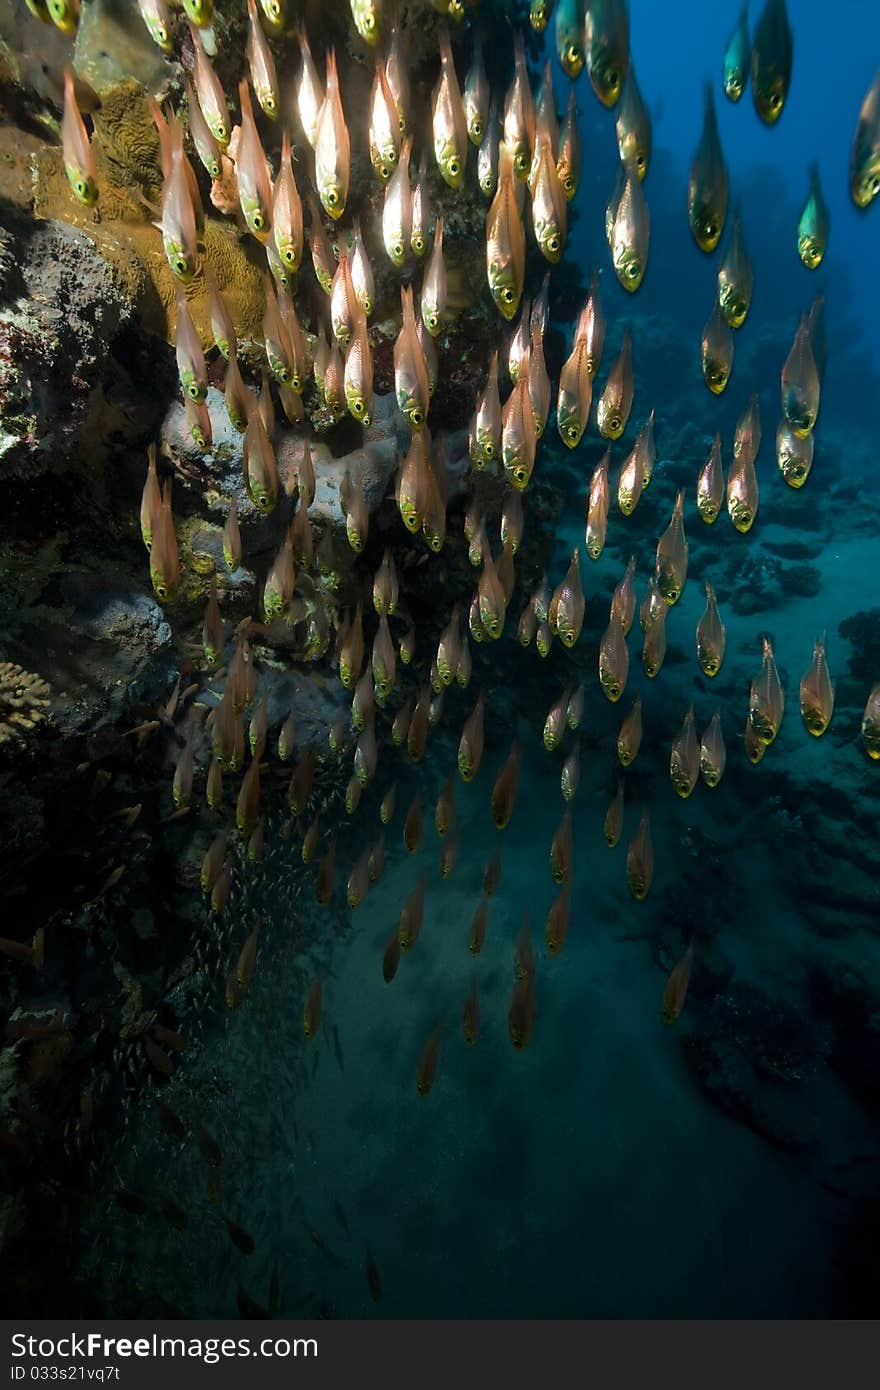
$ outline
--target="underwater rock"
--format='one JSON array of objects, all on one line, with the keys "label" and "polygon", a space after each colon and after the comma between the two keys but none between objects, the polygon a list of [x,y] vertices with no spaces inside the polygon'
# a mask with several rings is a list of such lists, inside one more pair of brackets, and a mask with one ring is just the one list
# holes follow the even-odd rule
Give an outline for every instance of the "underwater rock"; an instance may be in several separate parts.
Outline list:
[{"label": "underwater rock", "polygon": [[848,664],[853,677],[869,686],[880,678],[880,607],[869,610],[861,610],[838,624],[838,633],[854,648]]},{"label": "underwater rock", "polygon": [[[206,403],[211,420],[213,439],[210,451],[202,451],[191,437],[184,407],[176,399],[170,407],[162,427],[162,450],[174,458],[185,480],[200,489],[210,511],[224,516],[230,499],[235,496],[243,528],[251,521],[259,522],[264,546],[266,520],[252,503],[243,481],[243,438],[231,427],[222,392],[209,386]],[[373,422],[363,433],[363,445],[335,459],[326,441],[308,440],[316,477],[316,493],[309,515],[344,528],[345,517],[338,494],[347,469],[353,478],[361,472],[368,511],[374,514],[386,496],[401,453],[409,447],[410,431],[398,409],[393,394],[375,396]],[[446,436],[447,497],[450,501],[464,492],[470,467],[466,431],[457,431]],[[281,481],[293,482],[304,449],[305,435],[276,425],[274,443]]]},{"label": "underwater rock", "polygon": [[60,463],[101,396],[93,390],[99,381],[114,337],[132,314],[133,302],[111,268],[83,233],[56,221],[44,221],[14,235],[14,257],[28,294],[0,309],[0,473],[36,473]]},{"label": "underwater rock", "polygon": [[841,959],[831,962],[814,964],[809,973],[810,1002],[817,1013],[828,1021],[832,1031],[832,1041],[828,1056],[828,1063],[854,1092],[874,1107],[880,1105],[880,997],[857,968]]},{"label": "underwater rock", "polygon": [[755,985],[735,982],[726,993],[720,994],[700,1012],[698,1023],[683,1040],[684,1053],[706,1097],[771,1143],[790,1152],[812,1147],[818,1137],[815,1106],[809,1085],[825,1050],[824,1041],[794,1007],[772,998]]},{"label": "underwater rock", "polygon": [[151,38],[137,7],[126,0],[91,0],[82,7],[75,41],[73,63],[76,73],[91,85],[100,96],[127,78],[136,80],[155,95],[159,94],[173,70]]},{"label": "underwater rock", "polygon": [[161,607],[150,594],[111,585],[97,576],[72,575],[63,580],[62,589],[66,600],[72,604],[74,611],[70,626],[94,639],[112,641],[122,647],[130,647],[140,653],[149,654],[170,643],[172,639],[171,628]]}]

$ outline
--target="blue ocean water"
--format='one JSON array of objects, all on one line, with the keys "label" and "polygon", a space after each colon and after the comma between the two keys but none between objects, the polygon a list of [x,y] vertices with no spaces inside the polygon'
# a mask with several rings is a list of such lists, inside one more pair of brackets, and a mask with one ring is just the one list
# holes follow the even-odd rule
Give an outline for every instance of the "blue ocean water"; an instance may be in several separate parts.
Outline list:
[{"label": "blue ocean water", "polygon": [[[748,92],[732,107],[720,90],[721,53],[740,6],[632,2],[632,54],[654,121],[654,157],[645,187],[653,222],[646,283],[632,299],[615,285],[604,241],[604,207],[614,179],[614,115],[601,110],[583,77],[577,86],[586,169],[565,260],[599,267],[609,333],[601,378],[631,327],[637,388],[630,426],[611,456],[617,467],[650,409],[657,410],[656,476],[630,520],[612,509],[603,557],[587,561],[582,537],[589,476],[605,449],[594,428],[570,456],[549,426],[535,473],[559,502],[549,521],[525,496],[526,529],[552,531],[550,581],[559,582],[577,545],[588,603],[584,633],[573,653],[517,648],[514,627],[529,588],[517,587],[501,644],[475,647],[471,689],[449,691],[422,765],[383,743],[377,777],[350,823],[337,804],[339,868],[334,909],[321,911],[295,847],[270,834],[270,849],[219,926],[206,913],[202,939],[217,1005],[200,1011],[193,1055],[161,1095],[191,1125],[198,1116],[222,1145],[221,1201],[212,1201],[196,1144],[173,1145],[146,1102],[135,1112],[111,1166],[133,1191],[166,1191],[189,1210],[187,1230],[102,1207],[82,1266],[110,1311],[131,1312],[131,1279],[145,1311],[163,1298],[189,1315],[235,1315],[243,1290],[265,1308],[274,1266],[280,1271],[281,1315],[428,1317],[702,1317],[862,1315],[876,1307],[880,962],[875,843],[880,784],[858,741],[862,708],[880,669],[877,612],[842,635],[839,624],[877,607],[878,497],[873,459],[879,295],[877,207],[862,216],[850,204],[846,174],[857,110],[880,58],[880,20],[873,5],[845,0],[834,9],[790,0],[795,49],[792,89],[778,128],[760,125]],[[726,394],[712,398],[699,377],[699,336],[713,302],[717,261],[695,249],[686,222],[686,169],[700,132],[704,77],[712,78],[723,143],[757,281]],[[678,488],[685,488],[690,567],[686,592],[667,618],[669,653],[656,681],[641,672],[638,619],[629,638],[630,678],[621,704],[610,706],[596,682],[596,655],[611,593],[633,553],[640,600]],[[773,460],[780,371],[801,314],[825,294],[828,352],[813,472],[802,494],[786,488]],[[543,718],[563,687],[587,680],[569,939],[557,958],[542,949],[544,923],[555,894],[548,849],[565,807],[558,786],[563,755],[542,747]],[[723,514],[711,529],[696,514],[693,484],[717,429],[729,464],[733,426],[755,390],[761,401],[760,508],[754,530],[740,537]],[[721,786],[679,801],[668,779],[670,744],[692,702],[701,732],[720,703],[729,764]],[[487,694],[486,756],[473,784],[455,781],[460,860],[444,882],[432,811],[478,689]],[[467,934],[498,837],[490,816],[490,789],[515,737],[524,766],[483,951],[472,958]],[[758,767],[748,765],[741,737],[764,634],[771,634],[788,701],[780,734]],[[534,1036],[521,1053],[507,1037],[515,939],[527,909],[538,958]],[[625,778],[626,818],[621,843],[608,850],[601,826],[621,773],[614,752],[621,717],[638,693],[644,698],[645,743]],[[823,267],[811,275],[796,259],[796,224],[814,157],[832,214],[831,242]],[[838,700],[829,732],[813,740],[800,720],[797,686],[823,630]],[[356,913],[343,906],[350,865],[379,834],[378,803],[393,780],[399,785],[384,874]],[[381,960],[405,900],[423,871],[429,874],[423,933],[388,985]],[[716,681],[700,674],[693,643],[709,578],[727,627],[727,658]],[[623,866],[642,803],[650,805],[657,872],[646,902],[633,901]],[[222,978],[255,920],[262,924],[259,964],[240,1010],[227,1012]],[[664,1027],[659,1007],[667,974],[692,938],[697,951],[690,991],[678,1024]],[[444,1023],[436,1082],[425,1098],[415,1089],[419,1055],[437,1021]],[[405,853],[402,818],[418,786],[427,820],[419,853]],[[307,989],[322,973],[325,1019],[309,1043],[300,1022]],[[476,977],[483,1028],[473,1048],[461,1036],[461,1009]],[[554,383],[578,306],[554,303]],[[254,1237],[250,1256],[229,1242],[221,1211]],[[364,1270],[368,1247],[381,1274],[382,1302],[373,1303]],[[568,84],[556,69],[561,108]]]}]

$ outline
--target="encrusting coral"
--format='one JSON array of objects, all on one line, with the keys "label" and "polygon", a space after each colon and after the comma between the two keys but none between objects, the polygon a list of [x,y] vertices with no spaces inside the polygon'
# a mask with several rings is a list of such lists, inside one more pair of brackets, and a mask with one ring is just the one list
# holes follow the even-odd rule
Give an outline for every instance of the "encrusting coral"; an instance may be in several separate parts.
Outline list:
[{"label": "encrusting coral", "polygon": [[11,742],[22,742],[46,717],[46,712],[49,706],[49,686],[41,677],[12,662],[0,662],[0,745]]}]

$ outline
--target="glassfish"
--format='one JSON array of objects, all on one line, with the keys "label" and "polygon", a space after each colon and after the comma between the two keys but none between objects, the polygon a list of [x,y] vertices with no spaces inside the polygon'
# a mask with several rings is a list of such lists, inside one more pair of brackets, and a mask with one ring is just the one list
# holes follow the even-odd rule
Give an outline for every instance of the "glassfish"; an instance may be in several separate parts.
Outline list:
[{"label": "glassfish", "polygon": [[706,601],[706,608],[698,623],[696,633],[697,657],[703,674],[710,678],[717,676],[723,662],[725,650],[725,627],[721,620],[713,587],[707,579],[705,583]]},{"label": "glassfish", "polygon": [[726,763],[726,750],[722,732],[722,720],[720,707],[714,714],[701,739],[700,754],[700,769],[704,782],[708,787],[713,788],[719,784],[724,772]]},{"label": "glassfish", "polygon": [[801,679],[800,688],[800,705],[802,717],[809,732],[817,737],[821,736],[827,728],[832,716],[834,707],[834,691],[827,665],[825,645],[825,634],[823,633],[815,641],[812,663]]},{"label": "glassfish", "polygon": [[685,1002],[691,976],[694,957],[694,942],[692,938],[684,955],[673,967],[665,986],[661,1004],[661,1016],[664,1023],[671,1026],[678,1018]]},{"label": "glassfish", "polygon": [[638,828],[627,849],[626,874],[628,885],[634,898],[640,901],[646,897],[652,883],[654,871],[654,855],[651,835],[649,810],[646,805],[642,811]]},{"label": "glassfish", "polygon": [[75,91],[73,70],[69,65],[64,72],[64,98],[61,128],[63,162],[70,186],[78,201],[89,208],[98,202],[97,176],[93,150],[78,105]]}]

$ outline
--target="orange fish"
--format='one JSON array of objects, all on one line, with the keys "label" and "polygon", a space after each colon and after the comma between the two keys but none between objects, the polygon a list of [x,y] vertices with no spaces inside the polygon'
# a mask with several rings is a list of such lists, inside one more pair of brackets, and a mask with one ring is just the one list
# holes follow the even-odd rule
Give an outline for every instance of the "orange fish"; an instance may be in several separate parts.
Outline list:
[{"label": "orange fish", "polygon": [[694,943],[692,938],[684,955],[680,958],[671,971],[664,990],[661,1007],[661,1016],[664,1023],[671,1026],[678,1018],[685,1002],[691,975],[694,957]]},{"label": "orange fish", "polygon": [[570,928],[571,918],[571,885],[567,882],[555,899],[549,910],[545,925],[545,946],[549,954],[558,955],[562,950]]},{"label": "orange fish", "polygon": [[603,828],[606,841],[609,848],[615,848],[622,834],[624,815],[624,782],[622,778],[618,782],[616,794],[609,806],[605,819]]},{"label": "orange fish", "polygon": [[514,740],[509,755],[498,774],[491,795],[491,801],[493,820],[497,829],[504,829],[508,825],[514,809],[518,789],[521,763],[521,752],[518,742]]},{"label": "orange fish", "polygon": [[707,677],[714,678],[720,670],[725,655],[726,629],[721,620],[713,587],[707,580],[705,586],[707,605],[704,613],[698,623],[696,633],[697,656],[702,671]]},{"label": "orange fish", "polygon": [[670,777],[676,793],[684,799],[690,796],[698,780],[700,771],[700,746],[696,738],[693,704],[687,712],[681,729],[673,741],[670,760]]},{"label": "orange fish", "polygon": [[640,901],[646,897],[652,883],[654,870],[654,859],[649,812],[647,806],[643,808],[638,829],[627,849],[626,872],[627,881],[633,897]]},{"label": "orange fish", "polygon": [[817,737],[821,736],[827,728],[832,716],[834,705],[834,691],[827,667],[825,645],[825,633],[816,639],[811,666],[803,676],[800,685],[800,704],[803,720],[810,733]]},{"label": "orange fish", "polygon": [[425,1096],[430,1092],[435,1080],[439,1057],[439,1051],[443,1025],[441,1020],[432,1032],[426,1042],[420,1056],[417,1071],[417,1091],[420,1096]]}]

